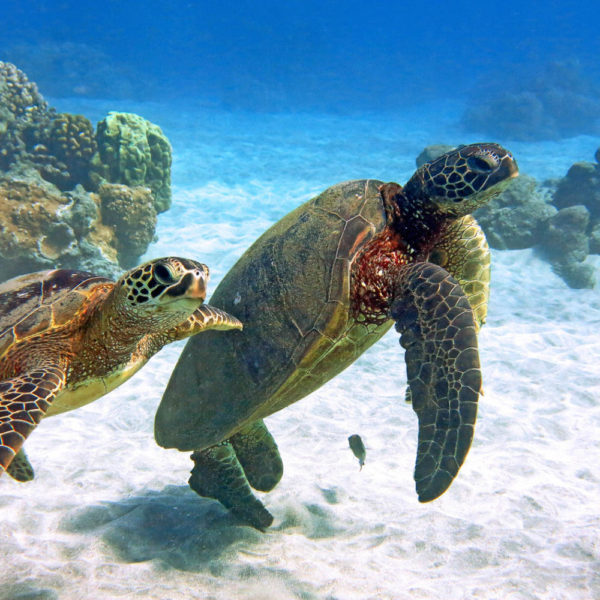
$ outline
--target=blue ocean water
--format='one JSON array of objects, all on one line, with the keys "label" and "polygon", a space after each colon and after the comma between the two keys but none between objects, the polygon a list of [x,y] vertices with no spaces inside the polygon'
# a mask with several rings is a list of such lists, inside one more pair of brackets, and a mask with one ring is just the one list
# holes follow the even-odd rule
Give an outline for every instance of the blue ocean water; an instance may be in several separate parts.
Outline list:
[{"label": "blue ocean water", "polygon": [[[117,97],[192,100],[246,109],[275,110],[323,109],[335,113],[357,110],[393,111],[424,101],[464,99],[488,89],[505,90],[508,84],[524,88],[555,62],[576,64],[584,82],[599,84],[597,10],[592,2],[558,0],[475,4],[466,1],[401,4],[392,0],[370,3],[355,0],[320,2],[316,0],[192,2],[140,1],[76,2],[72,0],[36,0],[26,3],[8,0],[3,3],[0,50],[6,59],[16,62],[51,95],[107,95]],[[551,85],[573,85],[562,76]]]},{"label": "blue ocean water", "polygon": [[[474,446],[450,493],[426,507],[415,502],[412,479],[417,420],[402,400],[406,382],[401,351],[393,332],[329,385],[268,420],[286,462],[284,480],[263,499],[275,516],[275,526],[264,535],[238,524],[216,503],[198,498],[185,485],[191,464],[186,454],[157,448],[152,435],[153,415],[183,344],[167,347],[134,379],[88,407],[44,421],[26,445],[38,472],[33,483],[21,486],[5,477],[0,482],[0,599],[98,600],[102,598],[388,600],[448,598],[583,600],[600,597],[600,544],[597,499],[600,482],[600,388],[597,365],[600,300],[598,290],[571,290],[531,250],[493,251],[493,278],[489,320],[480,337],[485,384]],[[211,290],[259,233],[298,204],[332,184],[351,178],[371,177],[403,183],[414,172],[416,155],[429,143],[467,143],[483,138],[501,142],[513,151],[523,172],[541,179],[562,177],[575,161],[591,161],[598,146],[598,18],[593,3],[546,2],[478,4],[464,2],[416,4],[347,2],[30,2],[4,1],[0,23],[0,59],[16,62],[57,110],[85,114],[94,124],[112,110],[135,112],[161,126],[173,145],[173,207],[158,217],[158,239],[143,258],[177,254],[198,258],[212,268]],[[360,474],[345,440],[360,431],[367,447],[367,462]],[[598,256],[590,260],[600,275]]]}]

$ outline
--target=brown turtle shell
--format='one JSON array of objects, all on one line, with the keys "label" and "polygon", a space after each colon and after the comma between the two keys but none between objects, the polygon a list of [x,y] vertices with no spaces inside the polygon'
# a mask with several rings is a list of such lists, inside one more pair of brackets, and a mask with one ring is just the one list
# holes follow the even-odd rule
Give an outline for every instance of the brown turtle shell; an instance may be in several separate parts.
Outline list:
[{"label": "brown turtle shell", "polygon": [[113,284],[109,279],[84,272],[59,269],[28,274],[16,277],[0,284],[0,358],[4,356],[15,343],[20,343],[42,334],[68,326],[79,327],[85,318],[85,310],[92,292],[102,285],[107,292]]},{"label": "brown turtle shell", "polygon": [[246,252],[224,278],[211,298],[211,303],[234,315],[244,323],[244,331],[225,336],[209,332],[189,340],[169,383],[156,416],[155,432],[158,444],[183,450],[202,449],[227,438],[248,423],[264,417],[306,396],[349,365],[390,328],[390,320],[378,325],[355,322],[351,311],[352,263],[366,245],[386,227],[386,214],[379,188],[381,181],[359,180],[335,185],[289,214],[263,234]]}]

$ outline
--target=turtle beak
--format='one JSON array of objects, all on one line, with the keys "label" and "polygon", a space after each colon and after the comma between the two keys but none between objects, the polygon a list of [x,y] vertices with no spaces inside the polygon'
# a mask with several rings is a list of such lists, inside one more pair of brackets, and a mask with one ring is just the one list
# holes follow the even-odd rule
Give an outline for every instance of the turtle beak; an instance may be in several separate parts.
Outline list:
[{"label": "turtle beak", "polygon": [[189,288],[188,293],[189,298],[195,298],[199,299],[203,302],[205,300],[207,291],[207,282],[208,276],[203,272],[197,271],[193,273],[194,278]]},{"label": "turtle beak", "polygon": [[175,299],[183,298],[188,299],[199,300],[201,304],[206,298],[207,283],[208,275],[202,270],[195,270],[185,274],[180,281],[166,290],[165,295]]}]

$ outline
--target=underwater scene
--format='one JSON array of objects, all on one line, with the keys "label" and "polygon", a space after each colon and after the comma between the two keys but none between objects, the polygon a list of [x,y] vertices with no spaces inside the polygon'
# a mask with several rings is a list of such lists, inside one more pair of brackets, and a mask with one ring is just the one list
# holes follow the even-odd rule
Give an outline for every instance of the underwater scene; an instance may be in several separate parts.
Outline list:
[{"label": "underwater scene", "polygon": [[594,3],[530,2],[480,5],[465,2],[417,4],[347,2],[182,2],[4,1],[0,40],[0,600],[293,600],[588,600],[600,597],[600,87],[598,20]]}]

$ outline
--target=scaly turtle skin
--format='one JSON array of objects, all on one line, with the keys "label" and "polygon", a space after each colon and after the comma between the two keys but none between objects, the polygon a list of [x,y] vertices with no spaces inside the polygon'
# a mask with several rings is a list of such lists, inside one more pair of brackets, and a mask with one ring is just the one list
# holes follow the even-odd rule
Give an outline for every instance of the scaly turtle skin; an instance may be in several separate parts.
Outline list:
[{"label": "scaly turtle skin", "polygon": [[204,304],[209,271],[205,265],[188,259],[168,257],[150,261],[127,272],[117,282],[85,272],[58,269],[20,276],[0,284],[0,474],[6,469],[16,480],[25,481],[33,478],[33,470],[21,448],[25,440],[42,418],[77,408],[94,400],[115,388],[134,374],[164,345],[209,329],[241,329],[240,321],[221,310]]},{"label": "scaly turtle skin", "polygon": [[[275,443],[262,419],[309,394],[351,364],[395,323],[405,352],[409,387],[406,393],[419,419],[419,435],[415,473],[416,487],[420,502],[432,500],[447,490],[465,458],[473,436],[481,379],[476,334],[487,313],[490,255],[483,233],[470,213],[502,190],[519,171],[511,154],[497,144],[477,144],[458,148],[419,168],[403,188],[397,184],[369,180],[351,181],[334,186],[282,218],[253,244],[221,282],[210,301],[244,321],[244,332],[218,337],[208,332],[201,340],[191,339],[180,357],[155,418],[155,437],[161,446],[194,451],[191,487],[201,495],[215,498],[258,529],[270,526],[272,517],[250,489],[271,490],[282,476],[282,463]],[[211,377],[206,377],[203,366],[211,362]]]}]

